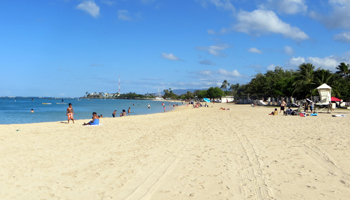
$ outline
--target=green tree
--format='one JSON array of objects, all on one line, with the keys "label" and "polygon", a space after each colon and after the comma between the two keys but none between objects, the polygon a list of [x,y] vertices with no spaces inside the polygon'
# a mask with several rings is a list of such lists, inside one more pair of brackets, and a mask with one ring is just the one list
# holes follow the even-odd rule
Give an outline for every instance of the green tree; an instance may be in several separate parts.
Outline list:
[{"label": "green tree", "polygon": [[164,92],[165,93],[163,97],[165,99],[169,98],[172,99],[177,99],[178,97],[176,94],[175,95],[170,87],[169,89],[165,89]]},{"label": "green tree", "polygon": [[207,94],[210,99],[218,98],[222,98],[220,97],[224,96],[224,94],[223,90],[222,90],[218,87],[211,87],[207,90]]},{"label": "green tree", "polygon": [[226,91],[226,96],[227,94],[227,90],[229,86],[230,86],[230,83],[227,82],[227,80],[224,80],[220,88],[223,89],[225,89]]},{"label": "green tree", "polygon": [[342,76],[343,77],[348,77],[350,73],[350,64],[346,64],[343,62],[341,63],[339,64],[341,65],[339,65],[335,68],[339,71],[336,71],[336,74],[338,74]]},{"label": "green tree", "polygon": [[186,99],[190,99],[194,98],[194,96],[192,92],[188,91],[187,92],[185,95]]},{"label": "green tree", "polygon": [[207,98],[208,97],[207,90],[203,90],[199,92],[197,96],[199,97],[197,98]]},{"label": "green tree", "polygon": [[315,66],[314,66],[310,63],[305,64],[305,63],[300,65],[298,70],[297,71],[297,75],[296,80],[293,85],[294,87],[295,85],[294,92],[294,93],[300,95],[298,96],[304,98],[310,96],[313,90],[316,86],[314,78]]}]

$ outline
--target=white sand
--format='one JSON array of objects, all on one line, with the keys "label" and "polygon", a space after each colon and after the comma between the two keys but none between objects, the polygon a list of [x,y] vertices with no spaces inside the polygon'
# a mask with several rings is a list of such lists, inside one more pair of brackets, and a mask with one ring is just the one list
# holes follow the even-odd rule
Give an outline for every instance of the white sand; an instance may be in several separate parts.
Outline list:
[{"label": "white sand", "polygon": [[[350,199],[350,193],[350,113],[345,111],[336,111],[340,113],[349,113],[347,118],[333,118],[328,114],[321,114],[317,117],[279,116],[268,116],[273,108],[256,107],[222,104],[215,104],[214,107],[194,109],[185,106],[167,113],[119,118],[101,118],[103,126],[83,127],[81,121],[68,125],[60,122],[16,125],[0,125],[0,199],[10,200],[17,199],[70,199],[74,200],[117,199],[277,199],[332,199]],[[217,109],[221,106],[231,107],[231,111],[221,111]]]}]

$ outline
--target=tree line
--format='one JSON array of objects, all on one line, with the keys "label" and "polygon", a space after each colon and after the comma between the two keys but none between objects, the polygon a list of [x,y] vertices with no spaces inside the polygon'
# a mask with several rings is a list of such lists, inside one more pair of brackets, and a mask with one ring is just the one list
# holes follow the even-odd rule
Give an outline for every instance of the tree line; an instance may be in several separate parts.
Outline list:
[{"label": "tree line", "polygon": [[226,80],[224,80],[220,88],[218,87],[212,87],[207,90],[197,90],[192,93],[189,91],[185,94],[178,96],[171,91],[171,89],[163,91],[165,92],[164,98],[179,99],[191,99],[196,97],[201,98],[219,98],[226,95],[231,95],[236,97],[234,98],[245,98],[258,99],[270,97],[295,97],[298,99],[308,98],[312,96],[319,96],[317,87],[325,83],[331,87],[332,87],[332,96],[344,99],[350,99],[350,65],[345,63],[340,63],[336,68],[335,73],[325,69],[317,68],[310,63],[306,63],[299,65],[297,70],[285,70],[281,67],[277,67],[273,70],[269,70],[265,73],[260,72],[252,76],[251,81],[246,84],[241,85],[237,83],[233,85]]},{"label": "tree line", "polygon": [[[187,93],[180,95],[174,94],[171,88],[163,90],[164,94],[162,97],[165,99],[182,99],[180,100],[199,98],[208,98],[213,99],[228,95],[233,96],[237,99],[244,98],[258,99],[270,97],[295,97],[298,99],[302,99],[318,95],[317,87],[325,83],[332,87],[332,96],[348,100],[350,99],[350,64],[340,63],[336,68],[335,73],[325,69],[317,68],[310,63],[304,63],[299,66],[297,70],[285,70],[281,67],[277,67],[273,70],[269,70],[265,73],[259,72],[253,76],[251,80],[246,84],[241,85],[237,83],[233,85],[226,80],[225,79],[220,87],[211,87],[206,90],[196,90],[193,92],[188,91]],[[150,93],[144,94],[128,93],[113,97],[119,99],[147,99],[154,98],[157,94],[148,94]]]},{"label": "tree line", "polygon": [[301,99],[307,98],[313,96],[319,96],[317,87],[325,83],[331,87],[332,87],[332,96],[345,99],[350,99],[350,64],[340,63],[336,68],[336,72],[332,72],[329,70],[317,68],[310,63],[304,63],[299,66],[297,70],[285,70],[280,67],[277,67],[273,70],[269,70],[265,73],[259,73],[254,76],[248,84],[241,86],[242,92],[243,94],[248,95],[253,98],[270,97],[288,97],[292,96]]}]

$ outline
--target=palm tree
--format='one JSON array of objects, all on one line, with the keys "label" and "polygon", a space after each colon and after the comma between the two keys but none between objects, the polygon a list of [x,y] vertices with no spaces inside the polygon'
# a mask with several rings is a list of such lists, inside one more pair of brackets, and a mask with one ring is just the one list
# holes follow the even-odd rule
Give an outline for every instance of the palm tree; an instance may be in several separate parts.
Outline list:
[{"label": "palm tree", "polygon": [[300,65],[298,70],[297,71],[297,75],[296,80],[293,84],[294,87],[295,85],[294,94],[296,92],[301,94],[304,97],[306,97],[310,95],[315,87],[316,86],[314,78],[315,66],[314,66],[310,63],[305,64],[305,63]]},{"label": "palm tree", "polygon": [[336,71],[336,74],[338,74],[342,76],[343,77],[348,77],[350,73],[350,64],[348,64],[346,65],[343,61],[342,63],[339,64],[341,65],[339,65],[335,68],[339,71]]},{"label": "palm tree", "polygon": [[226,96],[227,94],[227,89],[229,85],[230,87],[230,83],[227,82],[227,80],[224,80],[220,88],[222,89],[226,89]]}]

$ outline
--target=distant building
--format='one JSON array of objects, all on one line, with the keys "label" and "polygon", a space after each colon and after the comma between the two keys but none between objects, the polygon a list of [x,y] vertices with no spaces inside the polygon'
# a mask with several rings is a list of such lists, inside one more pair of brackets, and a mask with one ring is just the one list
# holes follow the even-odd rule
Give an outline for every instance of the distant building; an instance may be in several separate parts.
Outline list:
[{"label": "distant building", "polygon": [[224,96],[226,97],[221,97],[221,103],[229,103],[234,101],[234,96]]}]

